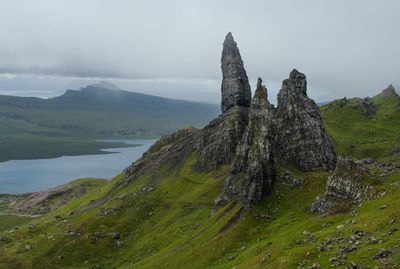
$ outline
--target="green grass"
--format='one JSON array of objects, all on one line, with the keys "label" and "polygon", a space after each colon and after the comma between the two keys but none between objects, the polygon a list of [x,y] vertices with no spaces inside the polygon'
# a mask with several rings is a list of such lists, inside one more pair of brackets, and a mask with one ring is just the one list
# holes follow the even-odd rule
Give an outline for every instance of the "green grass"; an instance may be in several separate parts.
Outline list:
[{"label": "green grass", "polygon": [[[400,231],[396,230],[400,217],[400,188],[391,183],[400,181],[400,173],[393,174],[374,187],[385,192],[384,196],[352,206],[358,212],[354,217],[350,211],[328,216],[313,215],[309,209],[317,195],[323,193],[330,172],[320,171],[305,173],[292,168],[295,175],[304,177],[304,183],[298,188],[290,188],[278,181],[274,187],[274,191],[260,203],[252,206],[248,212],[243,212],[241,203],[232,203],[218,210],[214,209],[214,200],[218,195],[229,172],[229,166],[223,166],[212,172],[195,173],[192,168],[198,157],[194,152],[191,156],[170,171],[166,162],[159,168],[158,179],[154,180],[155,171],[151,171],[128,183],[124,182],[124,175],[119,175],[111,181],[47,215],[32,221],[36,228],[30,230],[24,224],[12,232],[0,233],[0,268],[180,268],[297,268],[300,262],[305,269],[318,262],[324,268],[330,268],[329,258],[335,257],[357,231],[362,231],[369,235],[361,238],[356,250],[348,253],[344,263],[336,268],[347,268],[352,261],[366,268],[384,268],[382,262],[374,257],[379,248],[391,249],[392,253],[387,260],[390,267],[398,268],[400,264]],[[371,119],[364,118],[360,112],[350,107],[322,107],[323,116],[340,154],[351,155],[360,158],[372,156],[381,160],[399,160],[399,156],[391,154],[390,150],[398,141],[398,116],[387,100],[376,100],[380,105],[377,116]],[[318,251],[318,247],[329,238],[341,238],[337,244],[333,244],[331,250]],[[117,247],[117,241],[108,235],[112,232],[120,232],[123,246]],[[378,244],[370,244],[368,237],[373,234],[378,240]],[[143,187],[154,187],[153,191],[143,193]],[[278,167],[278,173],[285,171],[286,167]],[[71,237],[66,234],[68,230],[75,232]],[[270,216],[270,221],[265,221],[264,215]],[[345,225],[340,230],[337,225]],[[388,205],[384,210],[381,205]]]},{"label": "green grass", "polygon": [[13,228],[18,226],[23,225],[31,221],[32,219],[32,217],[22,216],[11,215],[3,214],[5,215],[0,214],[0,232],[2,232]]},{"label": "green grass", "polygon": [[[147,193],[137,192],[146,184],[148,177],[144,175],[125,187],[121,187],[122,176],[117,177],[111,182],[40,219],[33,221],[37,228],[29,231],[25,226],[6,236],[6,243],[2,242],[4,261],[10,260],[14,263],[3,262],[4,268],[13,268],[16,259],[18,265],[27,268],[90,268],[98,264],[104,268],[208,268],[296,268],[298,263],[307,258],[309,267],[313,262],[318,262],[325,267],[336,251],[336,247],[330,252],[317,252],[317,247],[325,238],[340,235],[346,239],[357,230],[361,229],[369,233],[377,234],[377,238],[385,241],[374,246],[362,241],[357,251],[349,255],[349,262],[353,260],[362,265],[378,265],[379,261],[372,258],[378,247],[390,248],[399,244],[400,234],[395,232],[390,238],[382,236],[394,226],[388,223],[390,219],[400,219],[399,206],[400,188],[390,185],[400,179],[400,174],[394,175],[382,184],[381,188],[387,190],[387,196],[363,203],[358,209],[359,213],[355,218],[349,212],[332,216],[313,216],[309,209],[316,195],[323,192],[328,172],[297,173],[305,178],[305,183],[301,188],[292,189],[277,183],[275,192],[238,219],[236,215],[240,212],[241,204],[232,204],[214,212],[214,199],[218,194],[229,167],[221,167],[218,171],[207,173],[193,173],[192,168],[197,156],[193,155],[157,185],[154,191]],[[115,240],[109,237],[108,232],[120,231],[124,246],[118,249]],[[298,245],[295,241],[304,239],[303,231],[308,231],[314,234],[315,241]],[[111,192],[113,197],[105,203],[94,207],[88,206]],[[81,235],[69,237],[65,235],[69,224]],[[260,217],[264,214],[272,215],[272,220],[267,223]],[[100,215],[101,209],[114,208],[108,215]],[[400,262],[396,256],[399,250],[395,248],[393,255],[395,265]],[[101,232],[106,236],[95,239],[94,232]],[[343,230],[337,230],[336,225],[347,223]],[[391,205],[383,211],[379,209],[382,204]],[[57,240],[48,240],[48,236],[52,236]],[[25,250],[25,245],[29,245],[31,250]],[[355,224],[349,224],[350,220],[355,220]]]},{"label": "green grass", "polygon": [[398,98],[392,97],[383,97],[377,96],[373,98],[378,107],[377,115],[371,118],[364,117],[360,108],[352,108],[360,102],[356,99],[349,99],[347,105],[341,106],[339,101],[335,101],[321,107],[321,111],[323,119],[329,132],[333,137],[338,153],[342,155],[349,155],[358,158],[365,158],[369,157],[376,158],[383,158],[392,155],[392,150],[397,147],[400,147],[400,111],[396,111],[396,105],[400,102]]}]

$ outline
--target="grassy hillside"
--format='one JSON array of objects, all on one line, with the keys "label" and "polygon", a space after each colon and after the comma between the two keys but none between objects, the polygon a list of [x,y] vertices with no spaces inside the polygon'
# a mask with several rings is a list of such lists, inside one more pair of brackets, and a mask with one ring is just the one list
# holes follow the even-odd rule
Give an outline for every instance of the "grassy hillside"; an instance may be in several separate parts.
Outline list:
[{"label": "grassy hillside", "polygon": [[12,159],[24,159],[54,157],[62,155],[73,155],[97,153],[99,149],[112,146],[119,147],[117,144],[113,145],[88,141],[100,138],[153,138],[173,132],[180,128],[191,126],[201,127],[206,124],[219,113],[219,108],[215,105],[177,100],[124,91],[114,86],[100,84],[89,86],[78,91],[69,90],[59,97],[48,99],[8,96],[0,96],[0,157],[0,161]]},{"label": "grassy hillside", "polygon": [[[229,171],[228,165],[211,172],[194,173],[192,168],[198,156],[194,152],[181,164],[171,169],[166,163],[156,171],[151,171],[128,183],[124,181],[123,175],[118,175],[111,181],[45,216],[32,221],[33,226],[23,225],[0,234],[0,268],[316,268],[391,268],[400,268],[400,232],[397,227],[400,220],[400,171],[385,177],[374,186],[386,194],[375,199],[363,202],[347,211],[327,216],[313,215],[309,209],[317,194],[324,193],[327,177],[332,173],[323,171],[303,173],[291,167],[297,177],[303,177],[304,183],[298,188],[291,188],[278,179],[274,187],[274,192],[259,204],[252,206],[248,212],[243,212],[241,203],[232,203],[218,210],[214,209],[214,202]],[[376,117],[365,118],[354,108],[332,104],[322,107],[323,116],[340,153],[361,157],[373,156],[382,161],[400,161],[400,156],[392,150],[398,138],[397,126],[391,124],[399,121],[399,113],[392,108],[391,101],[377,97],[375,101],[379,105]],[[278,167],[279,176],[287,167]],[[161,143],[156,149],[163,148]]]},{"label": "grassy hillside", "polygon": [[400,98],[395,96],[388,96],[378,95],[372,98],[378,109],[376,115],[369,118],[364,115],[360,106],[361,99],[356,98],[345,100],[343,99],[334,101],[321,107],[322,116],[328,130],[335,142],[338,153],[342,155],[350,155],[359,158],[365,158],[369,157],[376,158],[383,158],[392,156],[395,151],[400,149],[400,111],[399,106],[400,102]]}]

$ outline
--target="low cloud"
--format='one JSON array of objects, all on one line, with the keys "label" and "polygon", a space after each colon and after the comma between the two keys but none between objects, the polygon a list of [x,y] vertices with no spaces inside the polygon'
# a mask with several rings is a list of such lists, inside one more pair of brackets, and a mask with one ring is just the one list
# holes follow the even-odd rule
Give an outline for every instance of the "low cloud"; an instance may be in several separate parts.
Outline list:
[{"label": "low cloud", "polygon": [[[34,93],[48,91],[50,95],[64,90],[69,86],[79,86],[85,82],[107,79],[115,81],[130,90],[188,99],[198,99],[202,101],[219,102],[220,55],[225,34],[232,31],[240,49],[250,80],[255,81],[260,75],[270,90],[270,97],[274,99],[282,80],[287,77],[292,68],[297,68],[308,76],[311,96],[319,101],[329,100],[334,98],[373,95],[390,83],[399,86],[400,38],[398,31],[400,2],[393,0],[382,1],[364,0],[347,1],[343,0],[329,2],[314,0],[304,2],[284,0],[280,1],[227,1],[185,1],[181,0],[161,1],[152,1],[60,0],[4,0],[0,12],[0,73],[18,75],[13,79],[0,79],[0,94],[22,91]],[[30,74],[30,89],[21,86]]]}]

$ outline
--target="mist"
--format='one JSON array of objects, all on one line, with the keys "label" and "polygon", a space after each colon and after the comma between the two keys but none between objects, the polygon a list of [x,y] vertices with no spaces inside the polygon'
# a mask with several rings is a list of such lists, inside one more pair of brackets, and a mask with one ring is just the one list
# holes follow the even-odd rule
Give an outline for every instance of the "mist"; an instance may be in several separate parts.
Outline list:
[{"label": "mist", "polygon": [[262,77],[269,91],[269,95],[273,102],[282,82],[294,67],[307,75],[310,96],[320,102],[342,97],[367,96],[374,95],[391,83],[399,86],[400,38],[398,32],[400,3],[396,1],[286,1],[129,1],[91,0],[83,1],[19,0],[3,1],[0,13],[0,94],[49,97],[59,94],[69,88],[78,88],[91,83],[106,80],[128,90],[176,98],[216,103],[220,102],[220,56],[223,40],[227,32],[231,31],[239,47],[253,90],[257,77]]}]

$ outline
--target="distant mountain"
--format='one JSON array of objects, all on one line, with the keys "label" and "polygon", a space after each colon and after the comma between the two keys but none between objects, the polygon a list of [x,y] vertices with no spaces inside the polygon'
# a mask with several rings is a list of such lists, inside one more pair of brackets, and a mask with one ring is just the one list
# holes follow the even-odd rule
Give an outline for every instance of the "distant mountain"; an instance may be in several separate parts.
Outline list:
[{"label": "distant mountain", "polygon": [[212,104],[191,102],[160,97],[122,90],[113,84],[103,82],[98,84],[90,85],[79,90],[68,90],[62,95],[54,98],[46,99],[9,96],[0,96],[0,116],[2,120],[12,121],[17,126],[32,125],[27,132],[36,133],[35,129],[39,128],[40,135],[46,129],[46,136],[57,136],[61,135],[91,137],[127,137],[131,136],[150,137],[162,135],[190,125],[200,128],[219,113],[218,107]]},{"label": "distant mountain", "polygon": [[[179,100],[154,96],[133,92],[125,91],[114,85],[106,82],[102,82],[76,90],[67,90],[63,95],[53,98],[45,99],[30,97],[0,96],[0,149],[0,161],[12,158],[33,158],[37,156],[44,157],[51,151],[54,157],[54,152],[46,147],[51,139],[57,147],[66,144],[64,139],[113,138],[147,138],[156,137],[173,132],[178,129],[190,126],[202,127],[220,113],[217,105]],[[57,151],[61,155],[65,154],[62,148]],[[22,145],[26,145],[21,148],[19,153],[14,152]],[[30,147],[26,146],[29,139]],[[70,148],[66,151],[70,153]]]}]

